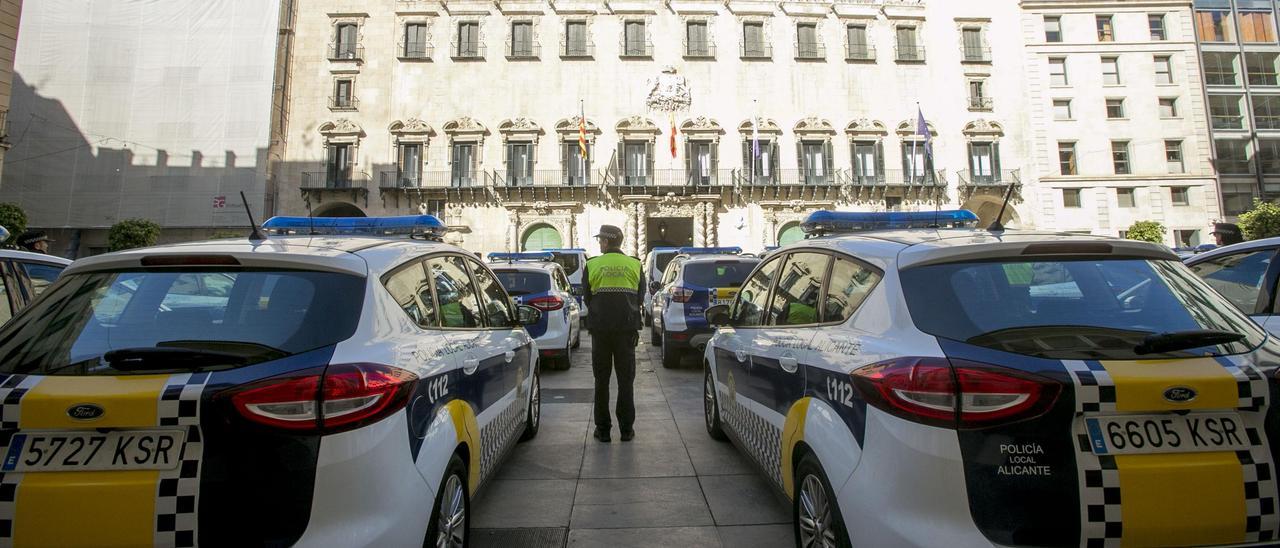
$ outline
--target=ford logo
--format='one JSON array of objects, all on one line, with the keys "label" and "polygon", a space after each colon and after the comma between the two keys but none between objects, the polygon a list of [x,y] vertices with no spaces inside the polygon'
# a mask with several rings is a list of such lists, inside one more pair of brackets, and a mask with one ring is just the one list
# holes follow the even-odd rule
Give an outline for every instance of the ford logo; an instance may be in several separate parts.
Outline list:
[{"label": "ford logo", "polygon": [[1194,389],[1184,386],[1174,386],[1166,389],[1163,394],[1164,399],[1172,403],[1186,403],[1195,399],[1198,394]]},{"label": "ford logo", "polygon": [[94,404],[78,404],[72,406],[67,409],[67,413],[69,417],[75,420],[86,421],[98,419],[104,415],[105,411],[101,406]]}]

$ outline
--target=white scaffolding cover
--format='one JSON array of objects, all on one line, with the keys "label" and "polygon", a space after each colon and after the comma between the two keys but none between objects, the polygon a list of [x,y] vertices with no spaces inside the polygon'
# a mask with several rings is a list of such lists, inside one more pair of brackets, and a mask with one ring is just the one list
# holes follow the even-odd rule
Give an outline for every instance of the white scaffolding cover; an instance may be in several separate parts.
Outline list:
[{"label": "white scaffolding cover", "polygon": [[169,227],[242,226],[246,223],[238,192],[244,190],[256,215],[261,213],[265,189],[266,151],[268,142],[279,3],[257,0],[41,0],[24,4],[16,54],[13,98],[8,119],[10,143],[0,188],[0,201],[17,202],[27,211],[32,227],[104,228],[123,218],[144,217]]}]

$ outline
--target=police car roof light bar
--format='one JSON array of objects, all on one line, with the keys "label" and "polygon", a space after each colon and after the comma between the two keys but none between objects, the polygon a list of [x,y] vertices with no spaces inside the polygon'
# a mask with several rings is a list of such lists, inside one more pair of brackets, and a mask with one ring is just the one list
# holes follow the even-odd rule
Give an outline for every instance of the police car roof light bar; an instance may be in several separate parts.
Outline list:
[{"label": "police car roof light bar", "polygon": [[544,252],[549,252],[553,253],[560,252],[586,252],[585,248],[551,248],[547,249],[543,249]]},{"label": "police car roof light bar", "polygon": [[437,241],[441,240],[447,228],[437,217],[430,215],[411,215],[405,216],[371,217],[310,217],[276,216],[263,223],[262,228],[282,235],[299,234],[364,236],[418,236]]},{"label": "police car roof light bar", "polygon": [[742,248],[736,247],[683,247],[678,249],[678,253],[688,255],[711,254],[727,254],[736,255],[742,253]]},{"label": "police car roof light bar", "polygon": [[551,252],[543,251],[544,252],[500,253],[497,252],[488,254],[488,260],[491,262],[504,262],[511,263],[523,261],[549,262],[554,260],[555,256]]},{"label": "police car roof light bar", "polygon": [[808,236],[813,237],[829,234],[851,233],[884,230],[953,228],[973,228],[977,227],[978,217],[970,210],[953,210],[906,212],[840,212],[824,210],[812,213],[802,225],[802,229]]}]

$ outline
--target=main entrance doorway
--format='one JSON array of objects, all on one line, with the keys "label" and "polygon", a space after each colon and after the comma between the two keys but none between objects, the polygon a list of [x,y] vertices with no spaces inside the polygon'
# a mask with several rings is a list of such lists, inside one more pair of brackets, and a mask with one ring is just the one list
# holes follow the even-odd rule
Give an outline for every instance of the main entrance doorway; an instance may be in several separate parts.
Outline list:
[{"label": "main entrance doorway", "polygon": [[694,245],[693,234],[693,218],[656,218],[652,217],[647,219],[646,226],[648,238],[647,246],[644,253],[655,247],[688,247]]}]

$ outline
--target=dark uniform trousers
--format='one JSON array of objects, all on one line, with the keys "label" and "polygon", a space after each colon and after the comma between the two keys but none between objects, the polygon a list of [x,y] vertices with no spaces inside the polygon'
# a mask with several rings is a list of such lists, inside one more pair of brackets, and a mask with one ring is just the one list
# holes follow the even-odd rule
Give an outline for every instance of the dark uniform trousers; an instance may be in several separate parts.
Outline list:
[{"label": "dark uniform trousers", "polygon": [[636,371],[635,348],[638,341],[638,332],[634,330],[626,331],[592,331],[592,362],[595,385],[595,397],[594,414],[596,427],[607,431],[612,427],[609,407],[611,374],[616,371],[618,383],[618,397],[615,410],[620,429],[624,431],[631,430],[635,420],[634,397],[634,380]]}]

